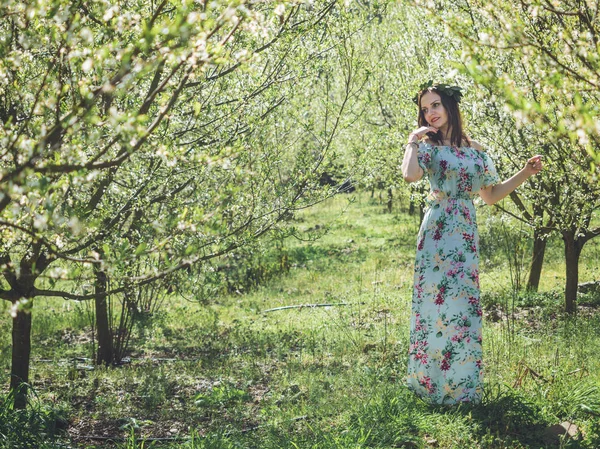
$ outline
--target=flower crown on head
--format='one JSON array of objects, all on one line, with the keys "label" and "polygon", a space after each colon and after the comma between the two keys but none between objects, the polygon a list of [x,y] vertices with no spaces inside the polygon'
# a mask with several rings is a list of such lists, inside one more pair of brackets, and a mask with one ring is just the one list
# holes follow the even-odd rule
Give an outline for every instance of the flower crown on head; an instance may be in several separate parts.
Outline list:
[{"label": "flower crown on head", "polygon": [[442,92],[449,97],[454,98],[457,103],[460,103],[463,94],[462,92],[462,88],[458,86],[452,86],[444,83],[434,84],[432,79],[425,83],[421,84],[417,93],[413,98],[413,102],[418,105],[419,93],[426,89],[430,90],[434,89]]}]

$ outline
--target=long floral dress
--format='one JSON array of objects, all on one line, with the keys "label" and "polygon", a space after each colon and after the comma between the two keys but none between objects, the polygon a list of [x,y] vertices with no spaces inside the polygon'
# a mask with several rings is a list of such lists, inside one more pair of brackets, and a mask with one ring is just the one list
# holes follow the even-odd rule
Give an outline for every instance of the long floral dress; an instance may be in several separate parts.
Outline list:
[{"label": "long floral dress", "polygon": [[436,146],[421,142],[418,149],[418,161],[430,183],[431,191],[427,199],[428,206],[418,234],[414,279],[407,386],[428,402],[439,404],[454,404],[460,402],[480,402],[482,393],[482,326],[478,264],[478,236],[473,199],[481,188],[496,184],[499,180],[493,162],[484,152],[468,147]]}]

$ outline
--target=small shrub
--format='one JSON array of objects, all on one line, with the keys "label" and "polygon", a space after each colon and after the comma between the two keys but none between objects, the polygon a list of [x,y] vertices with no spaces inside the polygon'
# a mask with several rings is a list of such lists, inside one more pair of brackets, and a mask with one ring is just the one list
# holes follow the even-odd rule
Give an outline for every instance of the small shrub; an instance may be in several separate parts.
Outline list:
[{"label": "small shrub", "polygon": [[233,385],[225,383],[214,387],[211,391],[204,393],[200,393],[196,395],[195,400],[196,405],[209,408],[216,407],[220,407],[250,400],[251,398],[248,392],[237,388]]},{"label": "small shrub", "polygon": [[564,300],[564,293],[562,292],[552,290],[552,291],[543,292],[521,291],[516,298],[516,305],[519,307],[542,307],[555,310],[563,306]]}]

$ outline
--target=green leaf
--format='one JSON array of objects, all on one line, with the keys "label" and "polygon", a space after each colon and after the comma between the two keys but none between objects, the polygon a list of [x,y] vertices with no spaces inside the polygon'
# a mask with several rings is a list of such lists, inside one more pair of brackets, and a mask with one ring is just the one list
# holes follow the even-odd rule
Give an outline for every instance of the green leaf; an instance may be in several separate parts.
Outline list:
[{"label": "green leaf", "polygon": [[147,243],[145,242],[141,242],[137,247],[135,251],[135,255],[138,256],[143,253],[146,249],[147,247]]}]

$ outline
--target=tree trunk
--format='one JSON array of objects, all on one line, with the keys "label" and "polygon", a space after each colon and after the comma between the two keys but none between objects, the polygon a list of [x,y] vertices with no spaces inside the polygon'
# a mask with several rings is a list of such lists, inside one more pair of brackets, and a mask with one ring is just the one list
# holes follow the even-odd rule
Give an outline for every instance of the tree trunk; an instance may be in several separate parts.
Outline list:
[{"label": "tree trunk", "polygon": [[19,310],[13,319],[12,340],[12,359],[10,388],[14,393],[14,405],[15,409],[25,409],[27,401],[27,392],[29,380],[30,355],[31,349],[31,324],[32,318],[30,310],[25,311]]},{"label": "tree trunk", "polygon": [[393,205],[393,192],[391,187],[389,187],[387,192],[388,194],[387,209],[388,213],[392,213]]},{"label": "tree trunk", "polygon": [[563,238],[565,246],[566,277],[565,292],[565,299],[566,311],[569,313],[575,313],[577,305],[578,275],[578,265],[581,248],[579,243],[575,238],[575,233],[572,231],[563,231]]},{"label": "tree trunk", "polygon": [[98,345],[97,349],[96,360],[97,365],[108,365],[112,364],[114,358],[112,341],[112,337],[110,329],[108,313],[108,299],[105,293],[107,290],[107,277],[105,272],[95,265],[95,292],[96,296],[95,301],[95,306],[96,324]]},{"label": "tree trunk", "polygon": [[527,290],[537,292],[539,287],[545,252],[546,244],[546,239],[541,237],[545,236],[541,231],[536,229],[534,232],[534,240],[532,258],[527,286]]},{"label": "tree trunk", "polygon": [[409,208],[408,212],[410,216],[413,216],[415,212],[415,203],[411,198],[409,201]]}]

